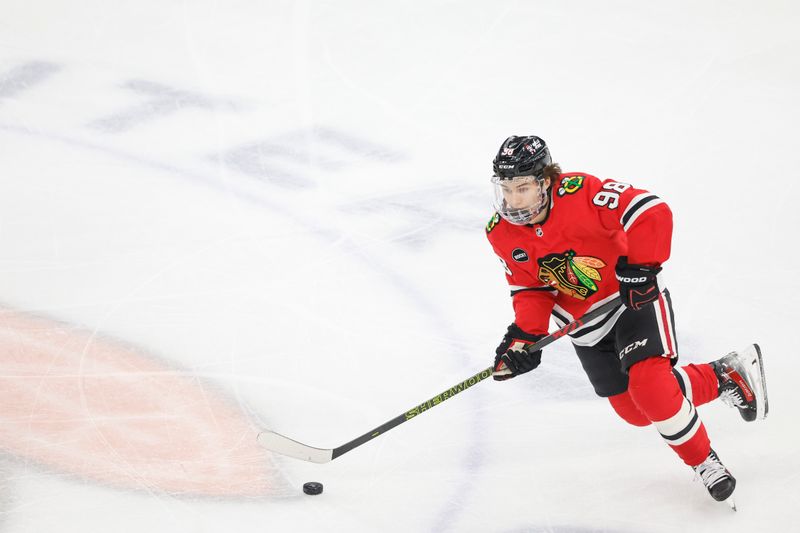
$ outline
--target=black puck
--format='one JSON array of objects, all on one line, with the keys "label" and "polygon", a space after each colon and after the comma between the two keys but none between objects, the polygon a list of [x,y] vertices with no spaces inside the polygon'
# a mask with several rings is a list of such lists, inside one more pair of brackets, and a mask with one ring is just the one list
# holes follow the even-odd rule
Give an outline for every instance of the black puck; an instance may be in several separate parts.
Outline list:
[{"label": "black puck", "polygon": [[317,495],[323,493],[323,487],[322,483],[316,482],[307,482],[303,484],[303,493],[310,495]]}]

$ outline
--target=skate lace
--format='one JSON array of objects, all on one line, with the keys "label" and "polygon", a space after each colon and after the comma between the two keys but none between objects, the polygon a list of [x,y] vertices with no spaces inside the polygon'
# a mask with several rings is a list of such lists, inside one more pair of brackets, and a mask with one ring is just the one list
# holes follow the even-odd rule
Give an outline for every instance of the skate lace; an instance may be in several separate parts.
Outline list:
[{"label": "skate lace", "polygon": [[730,407],[743,408],[746,406],[743,398],[741,394],[738,389],[729,389],[721,391],[719,397],[724,403]]},{"label": "skate lace", "polygon": [[710,488],[728,475],[724,465],[720,462],[711,458],[709,458],[703,463],[695,468],[696,475],[695,480],[701,478],[705,486]]}]

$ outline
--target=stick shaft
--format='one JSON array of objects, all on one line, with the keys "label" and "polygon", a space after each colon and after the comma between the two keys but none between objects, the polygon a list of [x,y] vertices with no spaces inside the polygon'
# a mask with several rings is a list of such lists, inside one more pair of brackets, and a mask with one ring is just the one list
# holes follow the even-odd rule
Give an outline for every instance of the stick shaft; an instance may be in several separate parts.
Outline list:
[{"label": "stick shaft", "polygon": [[[459,393],[491,376],[494,369],[490,366],[424,402],[414,407],[355,439],[338,447],[333,450],[333,459],[365,443],[399,425],[433,408]],[[532,345],[528,350],[532,351],[541,350],[556,340],[566,335],[592,320],[619,306],[620,302],[618,297],[587,313],[582,317],[551,333]]]},{"label": "stick shaft", "polygon": [[[353,449],[358,447],[383,434],[397,426],[424,413],[456,395],[490,377],[495,369],[491,366],[482,370],[429,399],[411,408],[403,413],[360,436],[334,449],[323,449],[311,447],[270,431],[262,432],[259,436],[259,441],[267,448],[282,454],[309,461],[321,463],[330,461]],[[562,337],[574,331],[588,322],[611,311],[620,305],[619,297],[614,299],[596,308],[570,323],[548,335],[532,345],[529,350],[534,351],[542,349]]]},{"label": "stick shaft", "polygon": [[399,425],[421,414],[438,405],[448,399],[491,376],[493,367],[488,367],[448,389],[424,402],[414,407],[355,439],[338,447],[333,450],[333,459],[365,443]]}]

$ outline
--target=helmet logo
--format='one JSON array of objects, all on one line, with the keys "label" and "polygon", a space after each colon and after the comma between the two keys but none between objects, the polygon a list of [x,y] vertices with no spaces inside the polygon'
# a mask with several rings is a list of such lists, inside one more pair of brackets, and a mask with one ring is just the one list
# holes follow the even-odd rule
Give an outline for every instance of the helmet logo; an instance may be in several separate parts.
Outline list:
[{"label": "helmet logo", "polygon": [[541,143],[538,139],[534,139],[531,143],[525,145],[526,150],[528,150],[531,154],[535,154],[538,149],[542,147]]}]

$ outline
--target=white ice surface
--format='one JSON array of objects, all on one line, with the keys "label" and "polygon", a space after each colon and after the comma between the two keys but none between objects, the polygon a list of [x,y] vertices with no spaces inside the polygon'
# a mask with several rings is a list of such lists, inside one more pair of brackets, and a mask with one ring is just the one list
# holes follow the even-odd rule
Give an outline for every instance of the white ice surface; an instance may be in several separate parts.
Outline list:
[{"label": "white ice surface", "polygon": [[[594,396],[567,342],[555,344],[536,373],[503,384],[488,381],[325,466],[268,456],[276,489],[266,497],[214,497],[95,482],[11,451],[0,457],[0,532],[423,531],[574,532],[797,531],[800,475],[796,347],[798,278],[798,156],[796,126],[800,121],[800,7],[791,2],[510,2],[286,2],[158,2],[5,0],[0,23],[0,303],[6,309],[50,319],[135,346],[227,399],[255,427],[267,427],[320,448],[339,446],[491,364],[494,347],[513,316],[503,275],[482,231],[490,214],[489,163],[501,141],[509,134],[540,134],[564,169],[630,181],[667,199],[675,215],[673,254],[665,269],[674,301],[682,361],[703,362],[755,341],[763,348],[771,398],[770,418],[750,425],[718,403],[699,408],[716,450],[738,478],[736,514],[713,502],[653,430],[628,427]],[[299,487],[309,479],[325,483],[324,495],[308,498]]]}]

